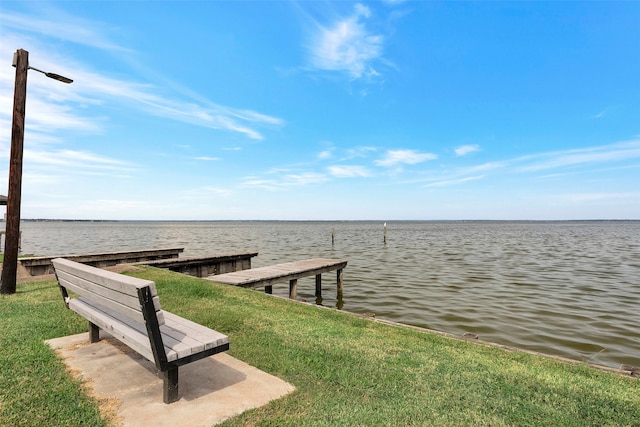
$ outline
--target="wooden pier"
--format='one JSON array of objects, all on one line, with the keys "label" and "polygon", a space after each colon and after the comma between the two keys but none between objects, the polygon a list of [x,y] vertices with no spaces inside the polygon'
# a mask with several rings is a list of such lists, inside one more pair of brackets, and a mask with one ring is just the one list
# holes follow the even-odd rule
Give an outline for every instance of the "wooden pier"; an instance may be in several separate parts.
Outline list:
[{"label": "wooden pier", "polygon": [[215,274],[227,273],[251,268],[251,259],[259,254],[255,252],[223,253],[201,257],[179,258],[179,254],[183,252],[185,248],[171,248],[167,249],[156,249],[86,254],[77,254],[61,256],[50,256],[19,258],[18,269],[23,271],[22,279],[26,280],[31,277],[45,276],[53,273],[52,259],[59,258],[65,258],[77,262],[101,268],[114,266],[120,264],[142,264],[165,269],[201,278]]},{"label": "wooden pier", "polygon": [[184,248],[160,248],[162,249],[139,250],[86,254],[79,254],[60,256],[47,256],[19,258],[18,261],[27,271],[32,276],[37,276],[50,274],[54,273],[53,266],[51,261],[56,258],[62,257],[77,262],[100,268],[112,266],[125,263],[141,263],[145,261],[168,259],[177,259],[180,253],[184,252]]},{"label": "wooden pier", "polygon": [[204,257],[177,258],[152,261],[146,261],[139,263],[151,266],[165,269],[201,278],[217,274],[228,273],[251,268],[251,259],[259,254],[256,252],[243,252],[241,253],[226,253],[216,254]]},{"label": "wooden pier", "polygon": [[209,276],[205,279],[220,283],[254,289],[265,287],[265,293],[272,294],[272,285],[278,283],[289,282],[289,297],[295,300],[297,291],[297,282],[299,278],[316,276],[316,288],[315,293],[316,297],[321,297],[322,291],[322,285],[321,275],[326,272],[337,271],[337,291],[338,299],[342,299],[343,287],[343,270],[347,264],[347,260],[336,259],[316,258],[279,264],[229,273]]}]

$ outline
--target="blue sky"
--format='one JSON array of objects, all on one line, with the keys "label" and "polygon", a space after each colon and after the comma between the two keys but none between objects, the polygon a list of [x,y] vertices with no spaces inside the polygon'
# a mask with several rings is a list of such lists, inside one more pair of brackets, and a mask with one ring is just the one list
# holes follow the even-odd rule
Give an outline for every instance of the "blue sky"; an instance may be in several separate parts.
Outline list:
[{"label": "blue sky", "polygon": [[640,2],[508,2],[138,1],[1,1],[0,8],[0,192],[6,195],[14,77],[12,55],[19,47],[29,51],[31,66],[73,78],[75,83],[67,86],[31,70],[28,77],[22,218],[175,220],[270,219],[290,220],[640,219]]}]

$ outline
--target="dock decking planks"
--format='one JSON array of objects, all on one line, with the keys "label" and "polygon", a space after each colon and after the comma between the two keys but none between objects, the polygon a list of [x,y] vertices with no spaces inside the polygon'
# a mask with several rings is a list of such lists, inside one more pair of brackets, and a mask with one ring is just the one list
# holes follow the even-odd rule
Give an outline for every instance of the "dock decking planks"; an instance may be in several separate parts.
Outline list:
[{"label": "dock decking planks", "polygon": [[266,293],[271,293],[271,286],[274,284],[289,281],[290,287],[290,298],[295,299],[297,280],[304,277],[316,276],[316,296],[321,296],[321,274],[330,271],[337,271],[337,281],[338,295],[342,296],[342,270],[347,266],[347,261],[339,259],[314,258],[262,267],[217,275],[208,276],[206,279],[220,283],[254,289],[264,287]]}]

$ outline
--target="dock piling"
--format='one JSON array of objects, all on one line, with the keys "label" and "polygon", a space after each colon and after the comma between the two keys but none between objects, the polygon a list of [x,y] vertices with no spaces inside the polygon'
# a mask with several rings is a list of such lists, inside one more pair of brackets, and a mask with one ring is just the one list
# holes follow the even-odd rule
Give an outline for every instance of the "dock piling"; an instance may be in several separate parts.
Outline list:
[{"label": "dock piling", "polygon": [[322,295],[322,283],[321,274],[317,274],[315,277],[315,296],[317,297],[321,297]]}]

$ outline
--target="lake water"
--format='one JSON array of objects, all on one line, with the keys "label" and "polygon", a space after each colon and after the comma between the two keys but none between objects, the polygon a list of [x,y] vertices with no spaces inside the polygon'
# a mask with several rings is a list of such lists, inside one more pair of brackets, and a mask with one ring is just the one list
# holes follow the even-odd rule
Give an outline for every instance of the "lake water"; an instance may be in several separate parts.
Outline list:
[{"label": "lake water", "polygon": [[[623,363],[640,367],[640,221],[510,222],[388,222],[387,243],[383,243],[383,223],[377,222],[22,222],[22,252],[27,254],[56,255],[173,247],[185,247],[183,257],[242,251],[256,251],[260,253],[252,262],[254,267],[314,257],[343,258],[349,262],[344,272],[344,295],[342,309],[354,312],[373,312],[377,317],[455,334],[474,333],[484,340],[615,367]],[[334,274],[325,274],[323,278],[323,305],[336,306]],[[298,297],[314,302],[314,278],[299,280]],[[287,296],[288,284],[274,285],[274,293]],[[335,232],[335,243],[331,241],[332,228]]]}]

